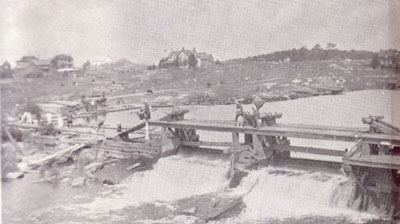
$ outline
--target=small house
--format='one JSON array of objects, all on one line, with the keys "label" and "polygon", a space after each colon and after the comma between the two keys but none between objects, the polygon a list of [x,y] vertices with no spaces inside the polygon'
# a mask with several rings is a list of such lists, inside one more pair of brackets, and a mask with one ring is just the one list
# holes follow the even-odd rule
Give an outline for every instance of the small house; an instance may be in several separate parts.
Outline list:
[{"label": "small house", "polygon": [[60,54],[61,55],[56,55],[51,61],[52,66],[57,70],[67,68],[73,68],[74,66],[74,60],[70,55]]},{"label": "small house", "polygon": [[400,53],[396,50],[391,49],[387,50],[381,50],[378,54],[378,58],[380,65],[381,68],[399,68],[400,66]]},{"label": "small house", "polygon": [[214,63],[214,59],[212,55],[211,54],[207,54],[203,52],[199,53],[197,53],[196,56],[198,60],[198,66],[200,67],[204,67],[210,65]]},{"label": "small house", "polygon": [[51,64],[50,66],[51,60],[45,59],[40,59],[34,56],[25,56],[18,60],[14,69],[15,70],[13,70],[16,76],[21,76],[21,75],[25,77],[27,76],[32,77],[40,77],[44,75],[45,74],[50,72]]},{"label": "small house", "polygon": [[172,67],[185,67],[189,66],[189,62],[190,58],[194,56],[197,62],[196,66],[199,67],[206,66],[212,64],[214,61],[213,57],[211,54],[207,54],[203,52],[197,52],[195,48],[192,49],[194,50],[187,50],[184,48],[180,49],[182,50],[175,51],[171,51],[167,57],[161,59],[159,63],[159,67],[161,68]]},{"label": "small house", "polygon": [[14,67],[13,71],[14,77],[32,77],[30,78],[39,77],[43,77],[43,72],[35,63],[31,62],[20,62]]}]

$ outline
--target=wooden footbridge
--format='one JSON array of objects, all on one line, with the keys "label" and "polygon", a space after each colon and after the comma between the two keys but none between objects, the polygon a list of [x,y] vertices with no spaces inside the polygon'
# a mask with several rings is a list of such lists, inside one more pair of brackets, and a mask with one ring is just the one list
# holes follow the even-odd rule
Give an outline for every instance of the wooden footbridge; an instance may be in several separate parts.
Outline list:
[{"label": "wooden footbridge", "polygon": [[[182,146],[198,147],[203,146],[225,146],[227,147],[248,145],[253,148],[259,147],[264,153],[264,155],[271,154],[282,151],[291,152],[289,151],[314,154],[343,157],[346,153],[346,149],[339,150],[333,149],[320,148],[316,146],[304,147],[290,145],[288,138],[295,138],[343,141],[355,143],[355,147],[358,146],[357,142],[361,142],[367,144],[387,147],[400,145],[400,132],[392,127],[386,125],[382,125],[382,121],[374,122],[372,126],[379,126],[384,129],[378,132],[367,129],[327,126],[296,124],[278,124],[266,125],[266,121],[261,127],[257,128],[249,126],[241,127],[237,127],[234,122],[224,121],[190,120],[177,120],[173,121],[150,121],[148,125],[162,127],[171,131]],[[200,141],[199,138],[193,135],[197,130],[215,132],[225,132],[232,133],[232,142],[214,142]],[[384,168],[389,168],[400,169],[400,159],[396,160],[392,158],[393,155],[378,152],[378,157],[370,160],[372,166],[376,166]],[[245,134],[247,138],[244,143],[239,143],[238,136],[239,133]],[[384,161],[385,165],[380,165],[376,163],[379,161]],[[372,156],[367,151],[364,156]],[[227,150],[224,152],[230,152],[233,150]]]},{"label": "wooden footbridge", "polygon": [[357,128],[312,125],[298,124],[276,124],[272,126],[263,126],[259,128],[249,127],[237,127],[234,122],[209,121],[199,120],[182,120],[180,121],[150,121],[149,124],[155,126],[170,128],[202,130],[207,131],[252,134],[270,136],[281,136],[299,138],[329,140],[348,141],[355,142],[360,139],[371,143],[390,142],[394,144],[400,144],[400,135],[385,134],[379,133],[369,133],[368,129],[365,130]]}]

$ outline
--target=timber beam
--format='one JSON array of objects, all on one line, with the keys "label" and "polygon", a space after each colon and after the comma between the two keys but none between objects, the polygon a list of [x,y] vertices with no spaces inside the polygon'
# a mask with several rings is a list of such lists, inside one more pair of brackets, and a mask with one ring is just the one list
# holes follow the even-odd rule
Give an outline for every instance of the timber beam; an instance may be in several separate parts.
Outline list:
[{"label": "timber beam", "polygon": [[226,147],[230,147],[234,144],[231,142],[217,142],[199,141],[183,141],[182,140],[181,145],[186,146],[196,147],[201,146],[217,146]]},{"label": "timber beam", "polygon": [[336,150],[320,148],[310,147],[290,146],[292,145],[281,144],[283,145],[273,145],[270,147],[274,150],[281,151],[289,151],[305,153],[322,155],[333,156],[343,157],[343,156],[345,153],[345,151]]},{"label": "timber beam", "polygon": [[184,129],[191,129],[208,131],[223,132],[240,133],[273,136],[280,136],[311,139],[329,140],[346,141],[355,142],[360,139],[366,142],[374,143],[378,144],[382,142],[389,142],[393,144],[400,145],[400,135],[394,135],[358,132],[347,130],[329,129],[328,125],[326,129],[320,128],[302,128],[298,126],[292,127],[289,125],[269,126],[257,128],[249,127],[236,127],[232,122],[231,124],[227,123],[197,122],[199,121],[182,120],[184,121],[175,121],[171,122],[163,121],[150,121],[148,125]]}]

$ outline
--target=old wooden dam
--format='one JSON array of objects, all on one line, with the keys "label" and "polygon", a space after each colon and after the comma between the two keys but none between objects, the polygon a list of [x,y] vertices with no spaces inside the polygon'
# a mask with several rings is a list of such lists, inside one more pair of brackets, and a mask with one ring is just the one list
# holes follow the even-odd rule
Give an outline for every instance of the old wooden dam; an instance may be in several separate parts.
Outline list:
[{"label": "old wooden dam", "polygon": [[[398,217],[400,213],[400,201],[399,197],[400,191],[400,130],[383,121],[383,117],[370,116],[361,120],[370,127],[367,131],[354,128],[297,124],[280,124],[276,121],[283,114],[273,114],[269,113],[261,114],[262,126],[255,128],[245,123],[244,127],[239,127],[233,122],[211,120],[190,120],[184,119],[185,112],[169,116],[169,120],[148,121],[150,126],[162,127],[161,150],[163,156],[172,155],[184,150],[194,150],[200,152],[219,154],[230,159],[231,163],[231,186],[236,186],[240,180],[249,170],[264,166],[285,166],[303,169],[309,167],[319,167],[345,173],[351,177],[357,183],[354,199],[359,198],[358,209],[365,210],[372,204],[383,210],[391,216]],[[319,148],[312,145],[308,147],[290,145],[290,138],[297,138],[354,142],[354,147],[347,149],[339,150],[335,149]],[[223,132],[232,133],[232,142],[219,142],[201,141],[198,133],[202,131],[213,132]],[[291,158],[291,152],[298,152],[342,158],[340,162],[336,162],[314,159],[307,159]],[[243,133],[245,142],[238,141]]]}]

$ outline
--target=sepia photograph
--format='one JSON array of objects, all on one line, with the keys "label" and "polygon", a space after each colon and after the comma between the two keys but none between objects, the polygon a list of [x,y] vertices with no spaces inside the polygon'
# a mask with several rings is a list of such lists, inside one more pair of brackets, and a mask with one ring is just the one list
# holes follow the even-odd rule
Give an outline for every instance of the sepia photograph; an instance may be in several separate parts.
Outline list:
[{"label": "sepia photograph", "polygon": [[392,224],[400,221],[400,0],[58,0],[0,0],[0,31],[1,224],[125,224],[333,224]]}]

